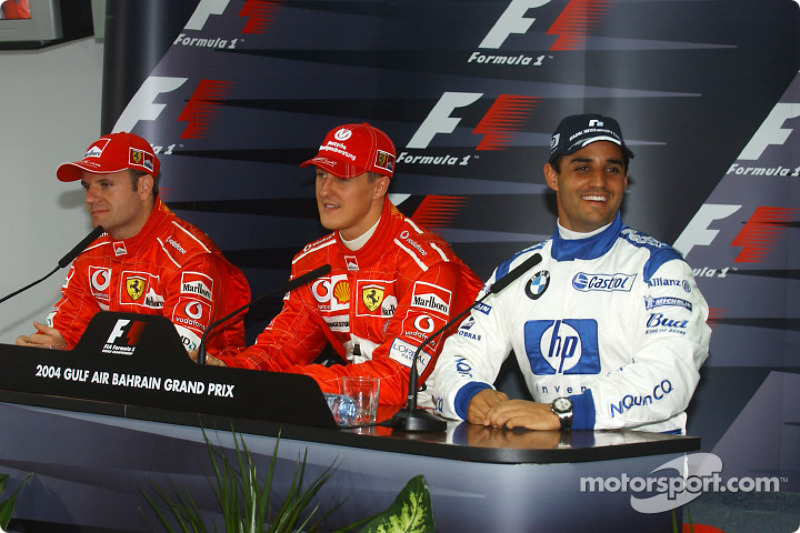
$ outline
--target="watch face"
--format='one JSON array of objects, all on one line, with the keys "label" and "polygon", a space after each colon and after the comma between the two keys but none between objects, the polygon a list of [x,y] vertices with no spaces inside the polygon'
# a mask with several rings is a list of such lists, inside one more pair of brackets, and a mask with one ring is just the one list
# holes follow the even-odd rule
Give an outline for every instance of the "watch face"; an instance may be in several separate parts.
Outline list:
[{"label": "watch face", "polygon": [[559,413],[564,413],[572,411],[572,403],[569,399],[565,398],[558,398],[552,402],[552,406],[553,410]]}]

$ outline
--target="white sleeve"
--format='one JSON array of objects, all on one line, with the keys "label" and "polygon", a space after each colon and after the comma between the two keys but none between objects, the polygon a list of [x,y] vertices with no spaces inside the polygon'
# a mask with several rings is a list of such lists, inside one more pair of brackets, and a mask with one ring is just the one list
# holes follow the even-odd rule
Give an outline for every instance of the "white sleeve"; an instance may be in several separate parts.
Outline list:
[{"label": "white sleeve", "polygon": [[635,428],[683,416],[699,380],[699,369],[707,357],[711,330],[706,323],[708,316],[708,305],[698,289],[689,265],[683,260],[671,260],[662,264],[649,280],[643,300],[641,312],[632,312],[631,319],[639,322],[635,327],[640,331],[638,347],[631,362],[599,379],[592,385],[591,390],[595,411],[595,429]]},{"label": "white sleeve", "polygon": [[[433,373],[429,379],[432,384],[432,394],[436,411],[450,419],[463,419],[463,413],[459,414],[456,403],[456,398],[460,390],[466,386],[475,387],[476,391],[482,388],[492,388],[501,366],[511,350],[510,337],[508,330],[510,323],[503,315],[503,298],[501,293],[492,295],[481,302],[475,304],[470,314],[462,322],[457,332],[446,340]],[[495,272],[482,290],[478,300],[493,283],[497,272]]]}]

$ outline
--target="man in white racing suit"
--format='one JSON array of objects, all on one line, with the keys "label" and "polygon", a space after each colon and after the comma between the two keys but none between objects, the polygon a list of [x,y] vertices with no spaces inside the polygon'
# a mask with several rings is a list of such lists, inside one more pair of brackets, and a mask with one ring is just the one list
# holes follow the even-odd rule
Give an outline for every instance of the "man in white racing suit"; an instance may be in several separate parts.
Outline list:
[{"label": "man in white racing suit", "polygon": [[[556,192],[558,213],[557,229],[551,239],[522,251],[497,268],[481,293],[533,254],[541,255],[541,262],[498,293],[476,304],[457,332],[446,341],[433,376],[435,408],[445,416],[488,426],[542,430],[565,429],[627,429],[683,433],[686,425],[686,409],[699,380],[699,369],[708,355],[710,329],[707,324],[708,306],[698,289],[689,266],[675,249],[627,226],[621,220],[619,210],[627,185],[629,160],[633,157],[615,120],[595,113],[565,117],[552,137],[550,159],[543,169],[548,186]],[[514,352],[534,401],[511,399],[491,386],[510,351]]]}]

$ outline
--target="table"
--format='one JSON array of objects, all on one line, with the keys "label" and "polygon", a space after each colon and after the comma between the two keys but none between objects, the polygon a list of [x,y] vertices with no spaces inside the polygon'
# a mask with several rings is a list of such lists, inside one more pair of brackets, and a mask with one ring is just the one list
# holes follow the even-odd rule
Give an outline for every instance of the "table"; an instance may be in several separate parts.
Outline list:
[{"label": "table", "polygon": [[[538,432],[495,430],[453,421],[442,433],[401,433],[385,427],[337,429],[318,389],[308,377],[193,365],[180,347],[160,338],[172,330],[155,320],[145,328],[159,334],[149,341],[143,335],[133,354],[122,355],[106,342],[121,320],[141,320],[137,317],[110,313],[101,324],[90,327],[74,354],[0,345],[0,470],[19,482],[30,471],[35,475],[19,496],[13,525],[33,531],[152,531],[145,517],[152,516],[141,490],[153,481],[163,486],[169,480],[191,492],[202,509],[215,516],[215,505],[206,476],[209,466],[204,431],[213,444],[230,451],[234,446],[231,428],[242,437],[264,473],[279,438],[276,488],[278,495],[287,488],[299,458],[307,454],[306,477],[312,479],[334,464],[337,469],[316,500],[324,510],[348,498],[328,523],[333,527],[385,510],[410,478],[422,473],[430,488],[437,531],[561,531],[576,527],[599,531],[672,531],[671,512],[647,514],[633,510],[630,499],[643,496],[620,487],[628,480],[645,480],[667,463],[699,448],[699,438],[638,432]],[[120,374],[161,377],[159,389],[118,383]],[[188,390],[165,390],[166,379],[203,384],[203,394]],[[234,396],[208,394],[210,383],[222,383]],[[42,376],[44,366],[52,374],[60,370],[59,378]],[[296,421],[287,422],[288,414],[303,411]],[[92,378],[108,372],[108,384]],[[286,393],[297,386],[303,395]],[[678,475],[677,470],[656,475]]]}]

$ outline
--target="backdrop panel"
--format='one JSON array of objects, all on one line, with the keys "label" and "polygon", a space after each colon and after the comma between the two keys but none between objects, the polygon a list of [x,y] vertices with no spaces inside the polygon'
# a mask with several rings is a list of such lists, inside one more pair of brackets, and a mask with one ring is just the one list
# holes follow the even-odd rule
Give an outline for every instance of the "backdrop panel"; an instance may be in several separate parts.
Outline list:
[{"label": "backdrop panel", "polygon": [[[193,11],[166,1],[110,1],[109,21],[136,21],[138,36],[167,31],[164,54],[153,62],[152,51],[109,39],[107,54],[125,59],[107,63],[105,129],[131,130],[150,139],[162,159],[162,196],[178,213],[206,230],[246,273],[255,295],[286,281],[291,256],[324,232],[317,222],[312,172],[296,165],[314,154],[326,131],[339,123],[368,121],[390,133],[399,150],[397,173],[392,185],[393,199],[405,213],[444,236],[483,279],[513,252],[550,236],[554,229],[553,195],[544,184],[541,168],[548,155],[549,135],[563,115],[591,111],[617,117],[635,154],[623,216],[630,225],[679,247],[693,267],[712,314],[711,354],[690,411],[689,433],[702,436],[704,450],[720,454],[728,475],[780,475],[783,490],[800,491],[800,416],[795,408],[800,394],[798,243],[800,154],[800,6],[791,0],[627,1],[593,0],[201,1]],[[250,315],[250,338],[279,308],[274,300]],[[174,12],[172,27],[142,12]],[[113,74],[141,64],[150,65],[138,77]],[[768,446],[750,437],[768,435]]]}]

